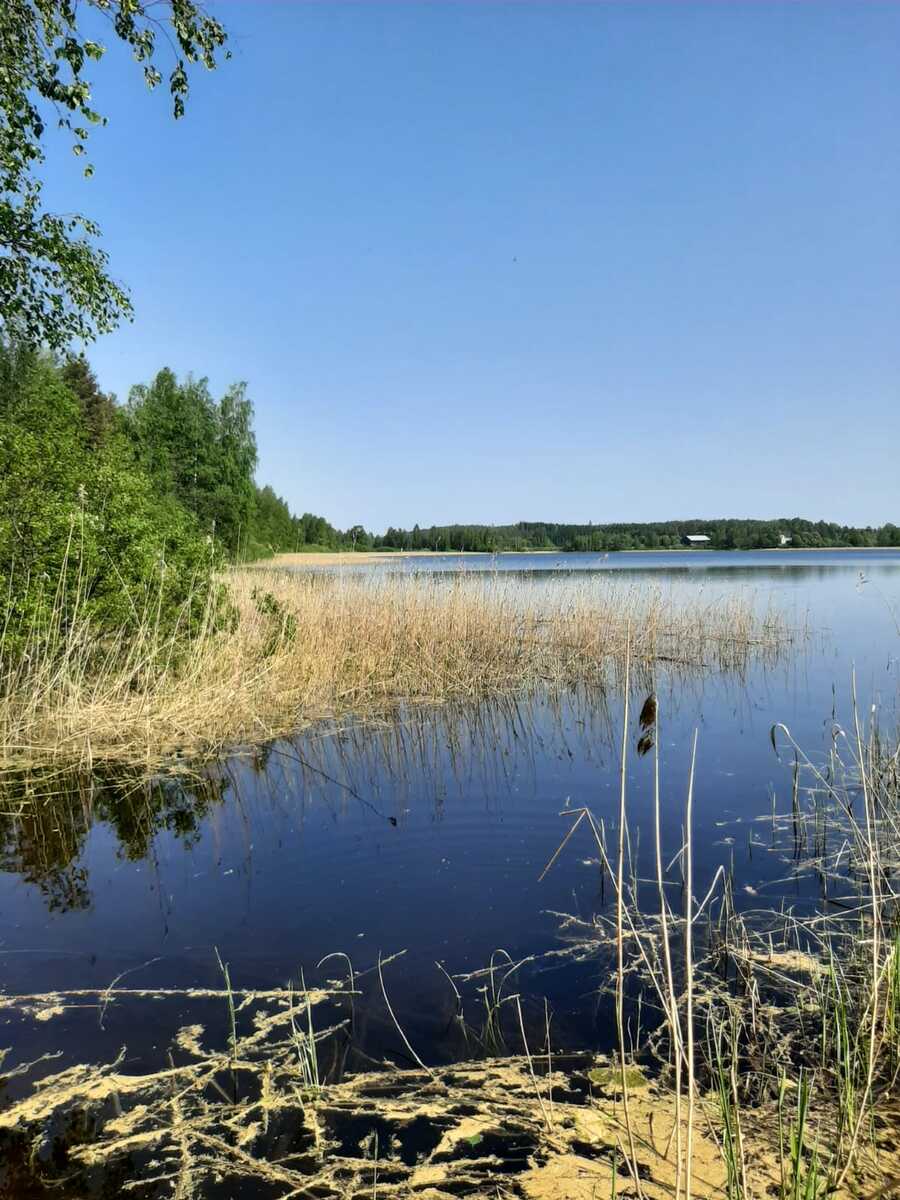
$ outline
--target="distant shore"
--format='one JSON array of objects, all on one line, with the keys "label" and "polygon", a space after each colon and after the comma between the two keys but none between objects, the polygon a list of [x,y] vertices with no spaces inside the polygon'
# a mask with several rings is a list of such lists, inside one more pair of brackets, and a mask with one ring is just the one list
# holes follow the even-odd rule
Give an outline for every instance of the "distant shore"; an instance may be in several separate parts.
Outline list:
[{"label": "distant shore", "polygon": [[677,547],[646,549],[629,549],[605,551],[570,551],[543,548],[538,550],[466,551],[446,550],[295,552],[278,554],[273,557],[245,565],[252,567],[276,568],[281,567],[315,569],[335,566],[372,563],[414,558],[488,558],[511,555],[557,555],[562,557],[577,553],[600,556],[642,554],[682,554],[694,556],[711,553],[745,554],[750,553],[769,553],[773,554],[863,552],[898,550],[897,546],[838,547],[798,547],[788,546],[754,549],[728,549]]},{"label": "distant shore", "polygon": [[[416,550],[418,551],[352,551],[280,553],[275,556],[246,565],[256,567],[301,566],[311,568],[402,559],[416,557],[477,557],[481,558],[494,556],[489,552]],[[530,551],[522,553],[536,553]]]}]

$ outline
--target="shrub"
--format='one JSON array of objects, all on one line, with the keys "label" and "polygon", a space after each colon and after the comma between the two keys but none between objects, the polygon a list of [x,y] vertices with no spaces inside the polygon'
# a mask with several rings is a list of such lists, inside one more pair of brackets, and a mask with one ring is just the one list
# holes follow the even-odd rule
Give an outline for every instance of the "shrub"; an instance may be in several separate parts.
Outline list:
[{"label": "shrub", "polygon": [[122,434],[114,433],[97,446],[92,443],[78,402],[53,360],[13,347],[2,347],[0,354],[0,607],[3,655],[7,658],[63,634],[76,621],[86,621],[95,634],[132,632],[152,621],[154,630],[164,634],[199,622],[213,594],[216,554],[212,541],[201,533],[195,520],[172,498],[158,495]]}]

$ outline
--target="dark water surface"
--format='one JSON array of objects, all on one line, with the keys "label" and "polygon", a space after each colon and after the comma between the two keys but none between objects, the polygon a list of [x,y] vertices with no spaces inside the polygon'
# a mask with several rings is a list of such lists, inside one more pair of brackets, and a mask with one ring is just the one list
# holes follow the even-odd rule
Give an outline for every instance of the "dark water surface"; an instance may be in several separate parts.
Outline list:
[{"label": "dark water surface", "polygon": [[[220,986],[215,947],[229,964],[235,987],[278,987],[304,971],[308,984],[346,971],[336,959],[317,969],[321,957],[341,951],[363,972],[384,955],[407,951],[384,972],[394,1009],[421,1056],[437,1061],[464,1054],[452,989],[434,962],[453,974],[477,971],[501,948],[516,960],[560,947],[560,912],[587,919],[610,903],[591,836],[581,827],[542,883],[537,878],[571,824],[564,811],[587,805],[615,838],[622,697],[583,694],[410,714],[395,724],[306,737],[226,764],[193,791],[173,783],[149,789],[124,781],[85,781],[23,818],[9,800],[0,819],[0,986],[10,994],[106,987],[121,975],[121,986],[149,988]],[[773,722],[784,722],[811,756],[823,756],[830,745],[832,719],[849,722],[851,670],[864,708],[875,703],[887,731],[897,729],[900,552],[837,552],[554,555],[398,560],[376,570],[515,570],[523,588],[564,589],[598,571],[708,599],[737,591],[762,607],[775,604],[791,625],[811,632],[778,663],[757,663],[744,679],[714,674],[677,680],[659,677],[664,838],[673,855],[680,844],[692,732],[699,731],[694,824],[696,891],[701,896],[719,865],[734,866],[736,891],[744,904],[813,903],[817,890],[771,842],[771,813],[790,807],[791,765],[776,758],[769,738]],[[128,1065],[157,1064],[178,1025],[193,1020],[224,1032],[222,1004],[179,999],[99,1010],[91,996],[46,1024],[0,1008],[0,1043],[21,1060],[63,1046],[66,1060],[111,1058],[125,1045]],[[542,996],[550,999],[557,1039],[568,1046],[610,1044],[609,1002],[598,995],[609,969],[601,958],[550,957],[526,966],[517,978],[533,1017]],[[639,731],[633,714],[629,729],[629,802],[639,874],[651,872],[652,754],[641,760],[633,752]],[[363,977],[357,1034],[359,1052],[406,1061],[372,973]],[[478,1018],[481,980],[459,983],[469,1013]]]}]

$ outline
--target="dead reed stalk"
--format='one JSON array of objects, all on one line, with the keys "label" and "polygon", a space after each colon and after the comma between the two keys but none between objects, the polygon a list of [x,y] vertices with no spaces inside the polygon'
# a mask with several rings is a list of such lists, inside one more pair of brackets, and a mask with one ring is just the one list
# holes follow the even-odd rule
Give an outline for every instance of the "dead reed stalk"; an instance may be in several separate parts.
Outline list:
[{"label": "dead reed stalk", "polygon": [[[569,929],[580,924],[586,938],[572,945],[580,958],[590,944],[615,965],[619,1054],[623,1053],[623,1031],[618,1009],[626,969],[659,998],[660,1024],[634,1052],[673,1066],[674,1120],[666,1152],[675,1144],[674,1196],[689,1200],[695,1189],[696,1145],[702,1121],[715,1134],[725,1171],[727,1200],[753,1200],[770,1193],[782,1200],[824,1200],[825,1196],[876,1195],[871,1182],[900,1178],[896,1131],[895,1085],[900,1075],[900,847],[900,751],[887,748],[874,723],[865,730],[853,683],[853,721],[848,733],[835,724],[825,767],[806,756],[784,725],[772,730],[773,746],[785,738],[794,760],[790,812],[772,815],[773,834],[792,841],[795,872],[820,880],[822,903],[805,916],[787,909],[738,908],[729,875],[719,866],[700,903],[694,900],[693,794],[697,742],[692,744],[683,844],[671,864],[682,862],[684,911],[676,915],[666,897],[659,823],[659,781],[654,779],[658,918],[640,907],[636,886],[617,871],[615,913],[584,922],[566,918]],[[684,955],[677,965],[670,951],[673,932],[680,934]],[[595,828],[590,810],[581,809],[560,850],[584,819]],[[681,1096],[687,1086],[687,1127],[682,1129]],[[771,1180],[772,1163],[778,1167],[778,1184]],[[620,864],[626,840],[620,828]]]},{"label": "dead reed stalk", "polygon": [[223,629],[212,611],[164,636],[152,611],[145,612],[135,632],[97,635],[78,607],[60,608],[55,628],[27,653],[14,656],[0,637],[0,774],[36,766],[87,767],[106,762],[151,770],[212,758],[239,746],[259,744],[326,718],[359,719],[389,714],[401,706],[466,702],[542,688],[561,689],[621,681],[630,629],[632,674],[638,683],[658,663],[675,673],[708,670],[743,671],[754,658],[777,655],[791,635],[777,613],[758,613],[749,599],[681,604],[659,588],[620,587],[604,581],[541,591],[512,580],[481,576],[358,577],[236,569],[226,578],[235,618]]}]

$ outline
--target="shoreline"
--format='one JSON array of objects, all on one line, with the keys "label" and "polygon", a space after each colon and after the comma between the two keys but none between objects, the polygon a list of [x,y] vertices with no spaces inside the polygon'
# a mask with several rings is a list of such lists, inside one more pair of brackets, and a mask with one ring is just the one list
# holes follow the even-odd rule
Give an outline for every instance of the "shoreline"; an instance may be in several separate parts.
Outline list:
[{"label": "shoreline", "polygon": [[837,547],[794,547],[790,546],[753,549],[694,549],[687,547],[670,547],[650,549],[629,549],[605,551],[571,551],[552,549],[529,550],[475,551],[444,550],[380,551],[287,552],[275,555],[271,558],[235,565],[231,569],[272,569],[300,567],[314,568],[423,558],[483,559],[517,555],[521,556],[552,555],[564,557],[575,555],[591,555],[602,559],[611,555],[666,554],[698,556],[712,554],[778,554],[807,553],[811,554],[900,551],[898,546]]}]

